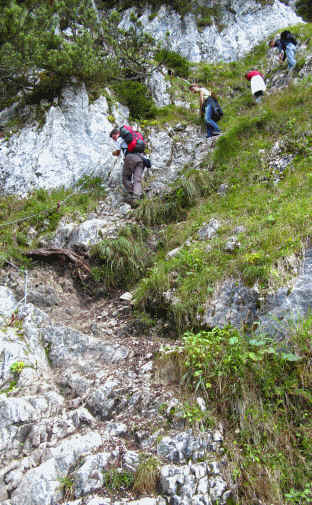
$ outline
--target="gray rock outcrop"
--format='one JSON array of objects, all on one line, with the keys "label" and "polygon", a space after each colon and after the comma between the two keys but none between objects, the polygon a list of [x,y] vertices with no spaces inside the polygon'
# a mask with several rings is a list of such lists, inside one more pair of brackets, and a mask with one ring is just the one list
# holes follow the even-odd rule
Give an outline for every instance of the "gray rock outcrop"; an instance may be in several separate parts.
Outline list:
[{"label": "gray rock outcrop", "polygon": [[[1,192],[23,195],[36,188],[52,189],[63,186],[67,188],[73,186],[84,176],[100,176],[103,180],[103,185],[108,188],[111,206],[120,207],[121,196],[121,171],[123,163],[122,157],[116,158],[111,153],[117,147],[108,135],[114,125],[111,123],[112,117],[117,125],[128,121],[128,109],[119,104],[109,107],[107,99],[103,96],[90,105],[85,86],[65,88],[59,103],[51,106],[47,113],[44,126],[40,129],[35,122],[25,126],[20,132],[12,135],[9,140],[0,139],[0,184]],[[148,173],[154,178],[150,185],[152,192],[167,191],[169,181],[173,181],[186,164],[191,163],[197,167],[207,154],[207,143],[199,129],[185,124],[179,124],[172,128],[168,128],[161,131],[154,127],[147,130],[145,135],[151,152],[152,169]],[[87,234],[89,238],[91,226],[95,235],[102,226],[100,222],[82,224],[79,230],[67,228],[68,241],[77,242],[86,242],[81,236],[85,234],[82,228],[87,227]],[[74,237],[69,237],[71,232]]]},{"label": "gray rock outcrop", "polygon": [[[105,97],[100,97],[95,103],[90,105],[85,87],[66,88],[63,93],[59,104],[52,105],[48,111],[43,129],[39,129],[35,122],[23,128],[18,134],[12,135],[8,142],[1,138],[0,151],[0,167],[2,191],[6,193],[24,194],[34,188],[40,188],[51,189],[62,185],[68,187],[76,183],[78,179],[84,175],[100,175],[106,179],[114,166],[114,158],[111,154],[113,144],[107,135],[113,126],[108,119],[109,112],[108,103]],[[117,120],[124,121],[127,117],[127,112],[125,108],[120,107],[112,112]]]},{"label": "gray rock outcrop", "polygon": [[306,251],[299,274],[293,281],[292,286],[280,288],[275,294],[267,298],[266,302],[259,320],[260,323],[257,332],[267,334],[278,338],[282,338],[298,325],[303,318],[311,313],[312,305],[312,249],[310,248]]},{"label": "gray rock outcrop", "polygon": [[203,324],[209,328],[218,327],[223,327],[230,324],[240,329],[244,324],[249,325],[256,319],[259,303],[259,296],[257,290],[245,287],[241,281],[227,280],[219,287],[212,299],[208,301],[202,319]]},{"label": "gray rock outcrop", "polygon": [[[223,456],[221,431],[217,429],[198,434],[185,430],[184,421],[180,415],[179,430],[166,435],[164,428],[166,413],[160,414],[160,404],[177,405],[177,401],[169,390],[154,383],[152,354],[146,351],[138,361],[138,349],[142,354],[142,343],[121,338],[116,335],[96,337],[66,326],[54,323],[43,311],[23,302],[17,309],[15,317],[11,318],[10,307],[7,307],[0,332],[0,354],[2,358],[0,381],[0,490],[0,497],[2,505],[54,505],[62,500],[69,505],[98,504],[119,505],[168,505],[174,495],[175,503],[183,505],[188,495],[194,505],[200,500],[208,504],[218,498],[222,504],[230,489],[222,476],[218,461]],[[142,451],[158,460],[161,474],[161,496],[116,500],[105,494],[104,474],[114,469],[134,473],[140,464]],[[0,291],[7,296],[15,311],[15,300],[12,291],[7,287]],[[11,276],[11,281],[18,289],[18,274]],[[200,459],[209,458],[210,463],[203,468]],[[181,481],[181,486],[173,485],[171,475],[177,483]],[[112,327],[116,328],[116,322],[111,315]],[[190,459],[193,465],[186,465]]]},{"label": "gray rock outcrop", "polygon": [[[225,61],[233,61],[243,56],[254,46],[275,31],[303,21],[295,13],[292,8],[276,0],[272,4],[262,5],[254,0],[239,0],[231,1],[229,10],[229,2],[223,0],[218,2],[218,7],[221,12],[220,16],[222,28],[214,23],[199,31],[194,14],[188,14],[183,18],[173,10],[163,5],[158,11],[156,16],[150,19],[151,9],[146,9],[139,19],[147,32],[151,34],[156,40],[165,42],[175,51],[181,54],[191,61],[196,62],[204,61],[208,62]],[[133,9],[129,9],[123,16],[121,26],[127,29],[131,25],[130,18]],[[215,2],[209,2],[209,6],[215,7]]]}]

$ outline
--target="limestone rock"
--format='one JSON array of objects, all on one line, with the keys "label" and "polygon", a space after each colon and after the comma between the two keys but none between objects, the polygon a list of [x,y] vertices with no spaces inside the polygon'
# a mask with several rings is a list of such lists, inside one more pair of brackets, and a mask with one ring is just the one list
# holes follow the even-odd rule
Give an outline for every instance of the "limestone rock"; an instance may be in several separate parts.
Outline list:
[{"label": "limestone rock", "polygon": [[214,467],[213,470],[210,465],[205,462],[189,465],[178,466],[176,465],[166,465],[161,468],[160,484],[162,492],[166,495],[170,497],[170,502],[179,505],[190,504],[195,505],[200,504],[211,505],[217,501],[220,503],[224,503],[222,498],[227,489],[226,483],[222,477],[219,469],[216,474]]},{"label": "limestone rock", "polygon": [[231,253],[235,251],[240,248],[240,243],[235,235],[231,237],[229,237],[224,247],[225,252]]},{"label": "limestone rock", "polygon": [[212,298],[206,305],[205,311],[202,318],[202,323],[210,328],[217,327],[223,327],[229,324],[239,328],[244,324],[251,324],[256,319],[259,302],[259,297],[258,292],[254,289],[245,287],[241,281],[226,280],[219,288]]},{"label": "limestone rock", "polygon": [[157,107],[161,107],[169,105],[171,101],[169,93],[170,85],[165,79],[164,74],[160,71],[154,71],[147,81],[147,85],[151,91],[154,100]]},{"label": "limestone rock", "polygon": [[[181,54],[191,61],[196,62],[204,61],[208,62],[225,61],[233,61],[245,55],[253,47],[268,36],[278,30],[302,21],[291,8],[278,1],[264,6],[253,0],[237,0],[231,3],[231,10],[227,9],[227,0],[217,2],[222,11],[222,31],[219,31],[215,23],[199,31],[197,26],[195,17],[191,14],[187,14],[183,18],[172,9],[163,5],[152,20],[149,17],[151,13],[150,9],[145,9],[139,19],[146,30],[157,40],[163,41],[173,50]],[[129,9],[123,17],[121,26],[127,29],[131,25],[130,16],[134,9]]]},{"label": "limestone rock", "polygon": [[103,470],[107,470],[111,459],[111,453],[98,453],[93,456],[88,456],[78,470],[74,472],[74,488],[75,496],[79,497],[95,491],[103,486]]},{"label": "limestone rock", "polygon": [[[48,110],[45,123],[42,129],[38,131],[37,125],[28,125],[17,134],[12,136],[8,142],[4,141],[0,144],[0,176],[2,188],[5,192],[11,193],[24,194],[34,188],[54,188],[63,185],[67,187],[72,186],[82,175],[92,173],[107,178],[115,162],[111,153],[114,146],[108,135],[113,126],[108,119],[109,112],[106,98],[101,97],[90,106],[86,89],[82,86],[77,88],[66,88],[63,92],[59,105],[54,105]],[[127,110],[123,109],[123,120],[127,120]]]},{"label": "limestone rock", "polygon": [[293,326],[304,316],[305,316],[311,311],[312,281],[312,249],[308,249],[305,253],[304,260],[300,271],[298,277],[294,279],[292,289],[286,288],[281,288],[273,295],[267,299],[265,306],[259,319],[260,322],[258,332],[281,338],[286,335]]},{"label": "limestone rock", "polygon": [[42,334],[43,342],[49,346],[49,357],[53,365],[60,367],[65,366],[69,361],[77,360],[88,356],[93,359],[99,359],[111,362],[115,362],[126,358],[128,354],[128,349],[124,346],[102,342],[101,340],[91,337],[71,328],[62,326],[51,325],[42,329]]},{"label": "limestone rock", "polygon": [[15,297],[13,292],[8,288],[5,286],[0,286],[0,326],[4,323],[7,317],[11,316],[16,307],[17,303],[17,301]]},{"label": "limestone rock", "polygon": [[200,240],[210,240],[216,234],[218,229],[220,228],[221,224],[217,219],[213,218],[212,218],[207,225],[206,222],[199,230],[198,232],[198,236]]},{"label": "limestone rock", "polygon": [[159,456],[171,462],[182,464],[190,460],[194,461],[194,462],[204,458],[207,451],[218,451],[219,447],[213,441],[213,431],[207,431],[201,436],[196,437],[190,432],[186,432],[178,433],[173,436],[167,436],[162,438],[157,447],[157,452]]},{"label": "limestone rock", "polygon": [[133,300],[133,296],[132,293],[128,292],[123,293],[120,297],[120,300],[125,301],[131,302]]}]

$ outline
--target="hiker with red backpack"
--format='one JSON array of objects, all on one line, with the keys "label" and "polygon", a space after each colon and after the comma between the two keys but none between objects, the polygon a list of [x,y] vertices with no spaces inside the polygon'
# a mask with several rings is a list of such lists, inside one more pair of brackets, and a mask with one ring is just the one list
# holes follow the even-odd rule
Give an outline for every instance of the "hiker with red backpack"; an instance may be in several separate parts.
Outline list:
[{"label": "hiker with red backpack", "polygon": [[146,145],[142,135],[138,132],[134,130],[129,126],[123,125],[122,127],[113,129],[110,134],[110,137],[119,144],[120,149],[113,152],[113,155],[118,156],[122,150],[125,156],[122,174],[122,181],[125,188],[128,192],[130,201],[134,201],[140,199],[142,196],[142,178],[145,166],[146,167],[150,168],[151,165],[149,160],[143,155]]},{"label": "hiker with red backpack", "polygon": [[256,70],[251,70],[245,74],[245,78],[250,82],[251,87],[251,91],[254,97],[256,102],[258,103],[262,101],[262,98],[266,89],[266,85],[265,83],[263,74]]}]

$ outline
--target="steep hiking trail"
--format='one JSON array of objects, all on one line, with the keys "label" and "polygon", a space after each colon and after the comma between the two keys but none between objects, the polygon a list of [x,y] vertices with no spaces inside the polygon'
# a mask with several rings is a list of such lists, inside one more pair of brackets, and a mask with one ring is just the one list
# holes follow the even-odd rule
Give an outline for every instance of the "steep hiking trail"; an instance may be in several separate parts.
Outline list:
[{"label": "steep hiking trail", "polygon": [[[11,247],[0,272],[1,319],[0,476],[0,500],[3,505],[191,505],[273,503],[277,505],[309,503],[311,411],[310,405],[311,367],[310,325],[303,329],[291,349],[256,335],[250,343],[248,338],[263,306],[261,298],[276,292],[285,297],[298,271],[302,249],[310,236],[310,138],[311,82],[309,26],[301,29],[305,52],[291,78],[262,45],[241,62],[196,67],[196,77],[205,84],[213,77],[224,107],[223,136],[208,142],[199,138],[198,125],[176,126],[167,159],[187,141],[188,165],[178,175],[171,174],[158,185],[157,170],[150,178],[148,195],[134,211],[122,204],[119,188],[106,185],[107,201],[98,182],[93,184],[99,195],[92,201],[92,185],[67,206],[58,208],[59,195],[49,196],[43,191],[29,199],[28,210],[12,198],[4,209],[8,221],[25,217],[25,212],[39,211],[42,200],[53,207],[53,213],[36,219],[25,230],[19,222],[2,236],[2,249]],[[266,65],[268,91],[261,106],[255,105],[243,82],[244,70],[252,64]],[[90,268],[92,277],[62,254],[47,261],[39,257],[21,267],[17,259],[28,250],[53,248],[73,250]],[[194,133],[200,156],[193,153]]]}]

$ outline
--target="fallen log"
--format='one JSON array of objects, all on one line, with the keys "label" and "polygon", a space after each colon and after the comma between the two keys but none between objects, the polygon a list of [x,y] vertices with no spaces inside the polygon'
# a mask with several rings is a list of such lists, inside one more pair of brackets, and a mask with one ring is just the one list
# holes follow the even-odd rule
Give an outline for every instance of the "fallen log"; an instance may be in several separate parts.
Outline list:
[{"label": "fallen log", "polygon": [[61,256],[66,257],[73,263],[78,267],[82,268],[89,273],[91,273],[89,266],[83,261],[82,257],[75,253],[70,249],[55,248],[51,247],[52,248],[41,248],[33,250],[26,252],[26,256],[45,257],[51,257],[55,256],[56,257]]}]

